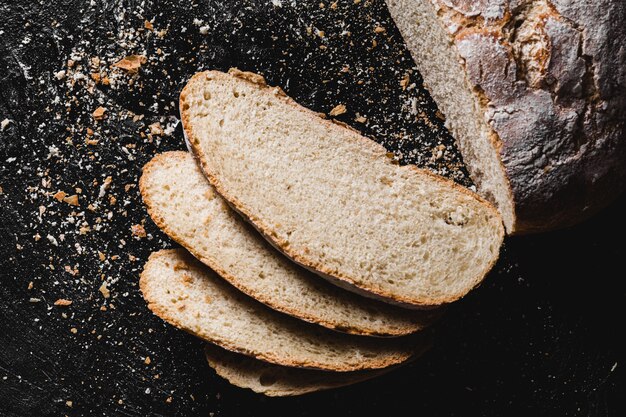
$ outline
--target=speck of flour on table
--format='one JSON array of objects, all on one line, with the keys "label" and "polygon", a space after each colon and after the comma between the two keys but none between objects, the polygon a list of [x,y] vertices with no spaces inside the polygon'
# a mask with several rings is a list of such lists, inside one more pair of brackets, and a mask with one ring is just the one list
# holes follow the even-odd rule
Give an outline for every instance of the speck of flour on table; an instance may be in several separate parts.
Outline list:
[{"label": "speck of flour on table", "polygon": [[[420,78],[382,1],[310,2],[275,0],[254,8],[246,2],[151,2],[112,1],[105,7],[86,1],[70,14],[39,12],[23,16],[13,10],[1,30],[18,34],[1,58],[8,69],[2,80],[3,98],[0,102],[0,197],[3,227],[11,237],[2,241],[2,269],[16,273],[8,279],[19,281],[23,292],[24,319],[37,323],[40,331],[65,332],[72,347],[86,353],[99,352],[92,366],[102,366],[102,376],[90,381],[59,381],[93,389],[107,389],[114,407],[131,407],[133,395],[149,396],[163,403],[164,410],[208,398],[206,386],[179,386],[167,382],[168,373],[193,371],[171,361],[170,345],[202,355],[200,343],[162,323],[148,312],[138,287],[138,277],[150,251],[176,246],[150,222],[137,189],[142,166],[160,151],[185,149],[177,106],[178,94],[193,72],[211,69],[225,70],[233,66],[263,74],[270,85],[279,85],[302,105],[346,123],[384,145],[401,164],[412,163],[471,187],[460,157]],[[137,380],[137,386],[120,384],[104,370],[108,366]],[[62,398],[60,387],[57,404],[75,410],[82,406],[79,398]],[[115,352],[132,353],[138,359],[133,363],[114,364]],[[141,381],[158,379],[161,389],[141,387]],[[33,49],[34,39],[50,48]]]}]

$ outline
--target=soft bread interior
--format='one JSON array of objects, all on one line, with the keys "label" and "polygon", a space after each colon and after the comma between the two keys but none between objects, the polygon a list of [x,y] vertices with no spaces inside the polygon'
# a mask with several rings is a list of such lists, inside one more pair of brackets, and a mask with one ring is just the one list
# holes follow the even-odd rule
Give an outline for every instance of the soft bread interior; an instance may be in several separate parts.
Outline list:
[{"label": "soft bread interior", "polygon": [[226,349],[280,365],[337,371],[349,371],[382,368],[404,362],[412,356],[414,339],[386,339],[362,337],[343,334],[304,322],[272,310],[235,289],[182,249],[174,250],[163,250],[153,253],[146,264],[140,280],[140,288],[149,308],[158,316],[173,325]]},{"label": "soft bread interior", "polygon": [[277,310],[333,329],[355,334],[378,336],[399,336],[422,329],[436,317],[435,313],[408,310],[371,300],[338,288],[303,268],[297,266],[269,244],[259,234],[228,206],[225,200],[216,193],[204,176],[190,153],[181,151],[161,153],[151,160],[144,168],[140,183],[141,194],[151,217],[169,236],[183,246],[197,258],[243,292]]},{"label": "soft bread interior", "polygon": [[509,232],[513,231],[515,219],[514,208],[509,185],[494,142],[498,140],[496,134],[485,121],[484,112],[475,93],[467,80],[462,58],[450,41],[450,37],[444,28],[431,1],[401,0],[386,0],[390,11],[402,31],[403,37],[410,48],[414,59],[429,91],[446,117],[446,126],[456,139],[465,163],[480,194],[496,205],[502,215],[504,224]]},{"label": "soft bread interior", "polygon": [[410,166],[399,167],[387,158],[385,149],[351,130],[323,119],[284,96],[280,90],[267,87],[252,74],[235,71],[230,74],[212,71],[195,75],[180,95],[184,127],[209,179],[221,194],[274,244],[291,258],[331,279],[337,280],[389,301],[418,306],[438,305],[459,299],[480,282],[497,258],[502,238],[502,220],[493,208],[474,194],[444,179]]}]

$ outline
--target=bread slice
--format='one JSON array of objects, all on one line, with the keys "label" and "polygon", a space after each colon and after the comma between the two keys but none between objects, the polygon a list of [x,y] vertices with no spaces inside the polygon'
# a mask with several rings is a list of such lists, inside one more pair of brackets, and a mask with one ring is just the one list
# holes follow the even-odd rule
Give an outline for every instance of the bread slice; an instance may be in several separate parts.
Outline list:
[{"label": "bread slice", "polygon": [[181,92],[180,103],[183,126],[192,148],[209,180],[223,196],[278,248],[297,262],[346,287],[392,302],[414,307],[440,305],[460,298],[478,284],[496,261],[503,236],[502,220],[496,210],[482,198],[450,181],[414,167],[394,164],[383,147],[342,125],[320,118],[317,114],[298,105],[279,89],[266,86],[262,77],[232,69],[228,74],[214,71],[196,74]]},{"label": "bread slice", "polygon": [[392,339],[368,338],[343,334],[301,321],[270,309],[235,289],[182,249],[172,250],[163,250],[153,253],[146,264],[140,280],[140,287],[150,309],[164,320],[203,339],[227,349],[280,365],[338,371],[348,371],[382,368],[404,362],[410,358],[413,352],[413,339],[400,338]]},{"label": "bread slice", "polygon": [[480,193],[496,204],[510,233],[531,233],[569,226],[588,217],[618,196],[626,186],[626,70],[625,40],[626,36],[626,1],[603,0],[591,2],[584,0],[552,1],[509,1],[385,0],[433,97],[446,116],[446,125],[456,138],[465,163]]},{"label": "bread slice", "polygon": [[364,298],[336,287],[290,261],[270,245],[249,225],[242,220],[211,187],[190,153],[175,151],[158,155],[145,165],[140,182],[141,194],[151,217],[160,228],[197,258],[243,292],[274,309],[332,329],[354,334],[376,336],[397,336],[411,333],[423,328],[435,318],[435,312],[412,311]]},{"label": "bread slice", "polygon": [[347,372],[333,372],[294,368],[276,365],[254,359],[250,357],[228,351],[211,344],[207,344],[205,350],[206,358],[209,364],[216,372],[220,376],[232,384],[241,388],[246,388],[258,393],[268,396],[295,396],[350,385],[370,379],[386,373],[396,367],[391,367],[375,370],[371,370]]}]

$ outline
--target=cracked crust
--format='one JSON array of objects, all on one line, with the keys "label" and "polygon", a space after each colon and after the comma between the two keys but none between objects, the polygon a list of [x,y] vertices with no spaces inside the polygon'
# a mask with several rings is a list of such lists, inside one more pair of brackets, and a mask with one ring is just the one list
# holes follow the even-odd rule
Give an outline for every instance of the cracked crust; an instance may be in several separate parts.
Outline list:
[{"label": "cracked crust", "polygon": [[626,182],[626,146],[624,142],[626,98],[626,2],[611,0],[590,3],[579,0],[431,0],[441,22],[461,57],[470,86],[484,115],[484,121],[490,127],[512,191],[516,219],[511,231],[515,233],[530,233],[569,226],[589,216],[607,204],[624,189]]}]

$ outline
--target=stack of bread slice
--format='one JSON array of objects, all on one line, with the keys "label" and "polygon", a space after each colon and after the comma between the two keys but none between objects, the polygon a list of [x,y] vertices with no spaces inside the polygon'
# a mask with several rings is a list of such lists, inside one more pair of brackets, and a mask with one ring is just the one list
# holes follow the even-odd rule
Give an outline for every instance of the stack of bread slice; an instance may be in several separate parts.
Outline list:
[{"label": "stack of bread slice", "polygon": [[343,125],[326,119],[296,104],[278,88],[268,87],[261,76],[232,69],[229,73],[213,71],[196,74],[182,91],[180,103],[183,126],[191,152],[169,152],[158,155],[146,165],[139,186],[152,221],[183,248],[152,253],[139,282],[149,308],[162,319],[209,342],[206,349],[207,363],[232,384],[272,396],[296,395],[350,384],[377,376],[420,355],[430,344],[424,329],[439,315],[439,307],[461,298],[480,282],[496,261],[504,232],[501,216],[488,202],[450,181],[411,166],[398,166],[381,146]]}]

